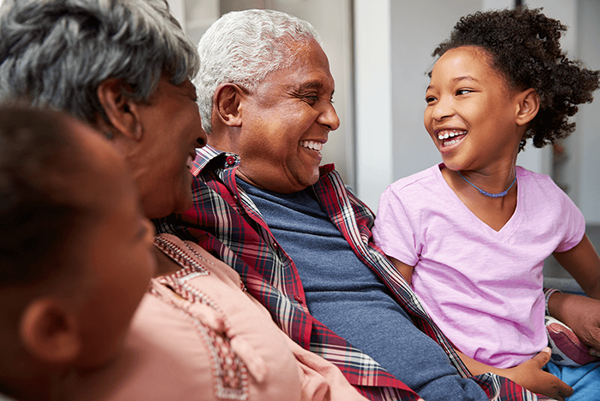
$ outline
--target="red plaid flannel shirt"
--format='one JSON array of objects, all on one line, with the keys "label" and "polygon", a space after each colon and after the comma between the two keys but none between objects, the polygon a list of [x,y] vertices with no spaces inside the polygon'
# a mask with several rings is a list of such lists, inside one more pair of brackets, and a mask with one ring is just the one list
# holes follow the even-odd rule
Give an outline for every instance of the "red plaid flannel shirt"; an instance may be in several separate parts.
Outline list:
[{"label": "red plaid flannel shirt", "polygon": [[[285,333],[302,346],[320,355],[338,366],[350,383],[354,385],[368,398],[374,400],[419,400],[417,394],[389,373],[370,357],[348,343],[310,315],[306,306],[305,296],[295,264],[276,241],[258,210],[245,192],[236,186],[235,171],[240,162],[237,155],[219,151],[209,146],[199,149],[192,172],[196,177],[193,184],[194,206],[185,213],[156,221],[158,231],[175,234],[183,239],[195,241],[236,270],[244,281],[248,291],[262,303]],[[321,166],[321,179],[313,187],[321,205],[332,221],[344,236],[359,259],[375,272],[391,291],[398,303],[405,308],[416,325],[443,348],[461,376],[473,379],[483,388],[490,400],[535,400],[539,398],[507,379],[491,374],[472,377],[454,350],[450,342],[431,320],[408,284],[372,240],[371,229],[375,216],[367,206],[347,191],[339,175],[331,165]]]}]

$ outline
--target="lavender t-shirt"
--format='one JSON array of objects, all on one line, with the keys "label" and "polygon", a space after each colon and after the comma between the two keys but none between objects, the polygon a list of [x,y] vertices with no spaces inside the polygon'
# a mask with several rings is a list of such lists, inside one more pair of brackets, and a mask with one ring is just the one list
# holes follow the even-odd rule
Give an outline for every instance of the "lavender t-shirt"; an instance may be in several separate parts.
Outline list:
[{"label": "lavender t-shirt", "polygon": [[585,232],[585,221],[580,211],[565,193],[547,176],[517,167],[517,206],[513,215],[501,230],[496,231],[477,218],[460,200],[444,180],[440,170],[441,164],[395,182],[389,186],[381,197],[373,234],[375,241],[387,255],[415,267],[412,280],[415,290],[433,319],[459,350],[478,361],[501,368],[512,367],[529,359],[546,346],[547,340],[544,325],[543,260],[555,251],[562,252],[569,250],[580,242]]}]

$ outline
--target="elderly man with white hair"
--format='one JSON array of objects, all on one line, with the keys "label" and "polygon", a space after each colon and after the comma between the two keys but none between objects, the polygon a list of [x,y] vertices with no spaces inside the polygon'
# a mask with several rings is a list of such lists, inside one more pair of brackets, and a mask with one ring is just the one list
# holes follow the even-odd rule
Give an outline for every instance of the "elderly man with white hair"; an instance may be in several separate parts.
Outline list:
[{"label": "elderly man with white hair", "polygon": [[207,133],[209,146],[199,149],[194,168],[194,207],[182,215],[174,215],[157,223],[160,230],[197,242],[237,270],[251,294],[267,307],[282,330],[303,347],[319,354],[337,365],[349,381],[371,400],[414,400],[420,396],[428,400],[536,399],[533,395],[512,382],[490,374],[472,378],[449,342],[430,319],[410,287],[381,251],[372,243],[371,228],[375,217],[367,206],[347,191],[337,172],[329,165],[320,167],[321,153],[330,132],[338,128],[339,120],[332,103],[335,83],[318,35],[309,23],[279,12],[267,10],[251,10],[226,14],[206,32],[199,44],[201,68],[195,80],[204,129]]}]

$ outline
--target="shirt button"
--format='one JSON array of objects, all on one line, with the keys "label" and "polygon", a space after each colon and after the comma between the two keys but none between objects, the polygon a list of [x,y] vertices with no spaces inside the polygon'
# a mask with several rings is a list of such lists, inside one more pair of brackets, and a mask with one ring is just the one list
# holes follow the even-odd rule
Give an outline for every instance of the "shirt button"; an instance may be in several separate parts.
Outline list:
[{"label": "shirt button", "polygon": [[226,159],[226,164],[230,166],[235,164],[235,158],[232,156],[228,156]]},{"label": "shirt button", "polygon": [[277,249],[279,248],[277,243],[273,243],[272,246],[275,250],[279,250]]},{"label": "shirt button", "polygon": [[298,295],[295,295],[294,298],[298,303],[302,304],[303,302],[302,298]]}]

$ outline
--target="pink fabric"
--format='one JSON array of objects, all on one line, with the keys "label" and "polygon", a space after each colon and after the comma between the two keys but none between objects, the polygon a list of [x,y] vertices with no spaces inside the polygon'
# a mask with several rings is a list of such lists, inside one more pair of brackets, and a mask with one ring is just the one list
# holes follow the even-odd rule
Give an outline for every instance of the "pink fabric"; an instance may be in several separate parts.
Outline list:
[{"label": "pink fabric", "polygon": [[412,282],[415,290],[433,319],[459,350],[472,358],[496,367],[507,368],[518,364],[530,358],[547,345],[547,338],[544,323],[545,300],[542,290],[543,281],[542,272],[544,259],[555,251],[567,251],[580,242],[585,232],[585,222],[583,216],[568,196],[555,185],[549,177],[517,167],[517,207],[512,217],[498,233],[481,221],[465,206],[447,184],[438,165],[395,182],[382,195],[373,233],[375,241],[387,255],[415,267]]},{"label": "pink fabric", "polygon": [[109,366],[80,380],[74,399],[90,401],[97,400],[126,401],[145,400],[201,400],[242,399],[262,401],[277,400],[364,400],[334,365],[296,345],[276,327],[267,311],[256,300],[240,289],[241,284],[238,273],[195,244],[187,242],[188,248],[180,239],[164,234],[160,237],[168,239],[200,266],[192,271],[182,270],[178,277],[172,276],[171,285],[165,280],[154,279],[134,318],[126,341],[125,352]]}]

